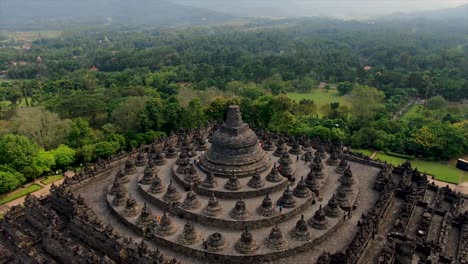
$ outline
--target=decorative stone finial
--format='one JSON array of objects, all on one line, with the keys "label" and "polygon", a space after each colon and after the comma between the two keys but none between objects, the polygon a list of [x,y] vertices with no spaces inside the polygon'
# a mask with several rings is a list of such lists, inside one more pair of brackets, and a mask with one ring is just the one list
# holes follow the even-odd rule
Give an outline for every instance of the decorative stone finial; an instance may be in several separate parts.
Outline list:
[{"label": "decorative stone finial", "polygon": [[203,214],[207,216],[214,217],[215,217],[221,214],[222,210],[222,208],[219,203],[214,194],[213,192],[208,202],[208,204],[203,210]]},{"label": "decorative stone finial", "polygon": [[146,153],[145,153],[141,151],[139,151],[136,158],[136,163],[135,161],[136,166],[144,166],[148,161]]},{"label": "decorative stone finial", "polygon": [[177,155],[177,151],[173,145],[171,144],[170,143],[167,149],[165,157],[168,159],[171,159],[176,157]]},{"label": "decorative stone finial", "polygon": [[239,199],[236,203],[232,210],[231,210],[229,214],[233,219],[240,220],[244,220],[248,218],[250,214],[247,210],[246,207],[245,201],[244,201],[241,199]]},{"label": "decorative stone finial", "polygon": [[327,159],[326,164],[333,166],[334,166],[338,165],[339,161],[338,157],[338,153],[337,152],[333,150],[330,154],[330,157]]},{"label": "decorative stone finial", "polygon": [[153,159],[155,164],[155,165],[160,166],[164,165],[166,162],[166,160],[162,152],[158,150],[155,154]]},{"label": "decorative stone finial", "polygon": [[207,175],[205,179],[202,184],[203,187],[208,189],[212,189],[217,187],[218,186],[217,179],[215,177],[214,173],[210,171]]},{"label": "decorative stone finial", "polygon": [[211,234],[208,238],[206,242],[206,249],[209,251],[214,252],[218,252],[222,251],[227,247],[227,243],[221,233],[216,232],[216,233]]},{"label": "decorative stone finial", "polygon": [[340,216],[341,212],[341,210],[338,204],[338,202],[335,194],[334,194],[325,207],[324,210],[326,216],[332,218],[337,218]]},{"label": "decorative stone finial", "polygon": [[300,181],[297,184],[293,191],[293,195],[300,198],[307,198],[312,196],[312,193],[308,188],[304,180],[304,177],[302,176]]},{"label": "decorative stone finial", "polygon": [[313,160],[313,155],[311,151],[308,151],[303,154],[305,155],[302,155],[301,160],[303,160],[307,162],[309,162]]},{"label": "decorative stone finial", "polygon": [[337,189],[337,191],[336,195],[337,201],[339,205],[342,209],[348,209],[350,208],[349,199],[348,201],[347,193],[345,189],[341,184]]},{"label": "decorative stone finial", "polygon": [[148,207],[147,206],[146,202],[145,202],[140,214],[139,218],[136,221],[136,225],[142,229],[144,230],[147,227],[152,225],[154,221],[155,221],[150,208]]},{"label": "decorative stone finial", "polygon": [[322,159],[326,158],[326,154],[325,149],[323,144],[320,144],[315,154],[315,155],[320,157]]},{"label": "decorative stone finial", "polygon": [[168,216],[165,210],[160,220],[159,224],[156,229],[156,234],[160,236],[168,236],[174,234],[176,230],[176,227],[169,215]]},{"label": "decorative stone finial", "polygon": [[239,240],[236,244],[235,247],[238,252],[242,254],[251,254],[255,252],[259,247],[258,243],[256,241],[253,237],[251,233],[249,232],[247,227],[246,226]]},{"label": "decorative stone finial", "polygon": [[139,211],[139,208],[137,204],[135,199],[130,195],[126,202],[125,206],[122,212],[122,215],[126,217],[132,217],[137,215]]},{"label": "decorative stone finial", "polygon": [[266,180],[270,182],[280,182],[284,180],[284,179],[280,174],[278,169],[275,163],[270,173],[267,175]]},{"label": "decorative stone finial", "polygon": [[319,208],[315,213],[314,216],[310,219],[309,220],[309,225],[314,228],[317,229],[322,230],[327,228],[328,224],[328,221],[321,204]]},{"label": "decorative stone finial", "polygon": [[184,200],[181,207],[187,210],[192,210],[196,209],[200,207],[200,202],[197,197],[195,192],[193,191],[193,187],[191,184],[189,192],[188,191],[186,197]]},{"label": "decorative stone finial", "polygon": [[280,137],[276,145],[277,145],[277,147],[273,154],[274,156],[281,157],[283,154],[288,153],[287,147],[282,137]]},{"label": "decorative stone finial", "polygon": [[281,197],[278,201],[277,204],[285,208],[293,208],[296,206],[296,202],[290,189],[289,184]]},{"label": "decorative stone finial", "polygon": [[292,147],[289,151],[290,154],[295,155],[301,155],[302,153],[301,147],[299,143],[297,142],[295,142],[292,146]]},{"label": "decorative stone finial", "polygon": [[320,185],[318,180],[314,173],[311,171],[307,176],[305,180],[305,183],[306,185],[309,189],[310,190],[316,194],[318,193],[320,189]]},{"label": "decorative stone finial", "polygon": [[136,167],[134,162],[132,158],[128,158],[130,159],[127,159],[125,166],[125,174],[127,175],[134,174],[136,171]]},{"label": "decorative stone finial", "polygon": [[271,199],[269,195],[267,194],[263,200],[261,205],[256,210],[259,215],[266,217],[270,217],[276,215],[277,213],[275,210],[275,208]]},{"label": "decorative stone finial", "polygon": [[291,230],[290,234],[293,239],[304,242],[312,240],[311,239],[311,235],[308,229],[308,227],[307,223],[304,219],[304,215],[301,215],[301,217],[296,223],[295,227]]},{"label": "decorative stone finial", "polygon": [[184,181],[185,181],[190,184],[195,184],[201,181],[201,177],[200,176],[197,172],[193,164],[191,164],[186,172],[184,179]]},{"label": "decorative stone finial", "polygon": [[115,181],[119,181],[119,182],[124,184],[129,182],[130,181],[130,177],[129,179],[128,175],[124,174],[124,172],[120,169],[119,169],[116,174],[115,177]]},{"label": "decorative stone finial", "polygon": [[178,240],[181,244],[186,245],[191,245],[197,243],[200,239],[200,235],[193,224],[189,221],[188,220],[184,227],[182,234],[179,236]]},{"label": "decorative stone finial", "polygon": [[256,172],[249,181],[247,185],[252,188],[257,189],[259,189],[263,187],[264,186],[264,182],[262,181],[261,176],[258,172]]},{"label": "decorative stone finial", "polygon": [[151,184],[154,179],[154,174],[152,169],[148,166],[147,166],[144,171],[144,173],[143,177],[140,182],[143,185],[147,185]]},{"label": "decorative stone finial", "polygon": [[225,189],[232,191],[237,191],[241,189],[242,188],[242,184],[241,186],[240,182],[235,174],[232,174],[231,176],[224,186]]},{"label": "decorative stone finial", "polygon": [[342,185],[346,191],[352,191],[352,187],[354,183],[354,179],[349,164],[340,178],[340,180]]},{"label": "decorative stone finial", "polygon": [[277,224],[275,224],[275,225],[272,229],[269,235],[265,240],[265,245],[269,248],[275,250],[283,250],[287,247],[287,242],[283,234],[279,228]]},{"label": "decorative stone finial", "polygon": [[120,186],[122,187],[117,190],[116,190],[114,198],[112,202],[113,206],[118,206],[116,207],[122,206],[125,204],[126,200],[126,195],[127,191],[125,187],[124,186]]},{"label": "decorative stone finial", "polygon": [[242,119],[240,110],[238,105],[230,105],[228,109],[226,121],[225,123],[226,127],[236,128],[242,126],[244,123]]},{"label": "decorative stone finial", "polygon": [[111,195],[115,195],[119,190],[120,189],[125,189],[122,183],[116,178],[113,183],[109,191],[110,196]]},{"label": "decorative stone finial", "polygon": [[171,179],[170,181],[170,184],[168,185],[167,190],[163,197],[163,200],[167,202],[176,202],[181,198],[181,194],[177,191],[177,189],[173,183]]},{"label": "decorative stone finial", "polygon": [[157,173],[153,179],[153,180],[149,189],[149,192],[153,194],[161,193],[163,192],[165,187],[162,183],[161,179],[157,176]]}]

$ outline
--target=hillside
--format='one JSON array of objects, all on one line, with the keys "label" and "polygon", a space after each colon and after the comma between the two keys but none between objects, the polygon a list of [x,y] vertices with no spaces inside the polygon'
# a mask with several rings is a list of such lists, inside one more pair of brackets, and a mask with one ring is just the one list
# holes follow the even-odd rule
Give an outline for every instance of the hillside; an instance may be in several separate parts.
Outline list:
[{"label": "hillside", "polygon": [[221,13],[200,8],[186,6],[162,0],[137,0],[133,1],[115,0],[101,0],[95,1],[85,0],[81,1],[63,0],[43,0],[39,1],[27,0],[2,0],[0,3],[0,28],[9,29],[20,29],[59,28],[64,25],[72,23],[101,24],[117,23],[134,24],[168,25],[193,24],[204,24],[224,22],[234,17],[231,15],[226,15]]}]

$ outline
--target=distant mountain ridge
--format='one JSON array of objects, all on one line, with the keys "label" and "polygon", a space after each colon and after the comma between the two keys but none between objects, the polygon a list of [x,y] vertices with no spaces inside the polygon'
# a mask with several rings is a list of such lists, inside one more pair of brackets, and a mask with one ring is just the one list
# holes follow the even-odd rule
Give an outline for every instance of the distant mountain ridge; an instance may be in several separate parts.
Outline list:
[{"label": "distant mountain ridge", "polygon": [[[416,19],[435,20],[446,20],[448,19],[453,20],[468,21],[468,4],[452,8],[448,8],[435,10],[422,11],[405,13],[400,12],[385,16],[379,18],[381,19],[396,20],[394,19],[403,20],[412,20]],[[468,30],[468,25],[466,25],[466,26]]]},{"label": "distant mountain ridge", "polygon": [[166,0],[133,0],[129,1],[121,0],[81,0],[77,1],[69,0],[0,0],[0,28],[23,28],[42,26],[40,25],[51,27],[69,23],[81,23],[85,22],[92,23],[126,23],[163,25],[198,24],[204,24],[224,22],[233,18],[233,16],[210,10],[177,4]]}]

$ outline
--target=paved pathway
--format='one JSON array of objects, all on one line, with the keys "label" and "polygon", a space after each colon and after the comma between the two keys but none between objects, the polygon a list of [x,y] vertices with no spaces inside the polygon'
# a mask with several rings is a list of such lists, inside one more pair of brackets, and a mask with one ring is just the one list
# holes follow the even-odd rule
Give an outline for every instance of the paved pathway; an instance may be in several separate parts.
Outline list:
[{"label": "paved pathway", "polygon": [[[58,180],[52,183],[46,184],[46,185],[41,182],[46,178],[39,178],[41,179],[36,179],[33,183],[29,183],[27,184],[28,186],[32,184],[37,184],[42,187],[42,188],[38,190],[31,193],[33,195],[37,197],[45,196],[49,195],[52,184],[59,185],[64,181],[64,178]],[[0,206],[0,215],[2,215],[6,213],[10,208],[14,206],[23,204],[25,199],[26,195],[4,204]],[[65,177],[70,177],[74,176],[74,172],[68,171],[70,172],[65,173]],[[20,188],[15,191],[21,191],[21,186]],[[14,193],[16,192],[11,192]]]}]

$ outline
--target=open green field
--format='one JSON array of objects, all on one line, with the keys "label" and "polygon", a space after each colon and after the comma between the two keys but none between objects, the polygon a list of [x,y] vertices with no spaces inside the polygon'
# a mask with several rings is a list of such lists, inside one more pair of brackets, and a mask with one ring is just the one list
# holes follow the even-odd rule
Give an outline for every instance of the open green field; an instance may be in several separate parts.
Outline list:
[{"label": "open green field", "polygon": [[55,38],[59,37],[62,33],[62,31],[58,30],[46,30],[42,31],[32,31],[14,32],[10,34],[10,37],[14,39],[16,41],[20,41],[31,42],[37,39],[42,38]]},{"label": "open green field", "polygon": [[352,152],[362,153],[363,154],[370,157],[373,153],[375,151],[364,149],[351,149]]},{"label": "open green field", "polygon": [[46,178],[40,182],[45,185],[46,185],[61,179],[63,178],[63,175],[59,174],[60,175],[54,175],[46,176]]},{"label": "open green field", "polygon": [[341,104],[342,105],[346,105],[350,104],[346,101],[346,96],[339,96],[337,90],[331,90],[327,91],[322,89],[313,89],[311,92],[307,93],[300,93],[296,92],[288,93],[287,96],[291,99],[297,102],[298,102],[302,99],[308,99],[313,100],[319,111],[322,106],[325,105],[329,104],[333,102],[337,102]]},{"label": "open green field", "polygon": [[33,184],[25,188],[20,188],[19,191],[16,192],[10,195],[0,198],[0,205],[3,204],[7,203],[21,197],[38,190],[42,188],[40,185],[36,184]]},{"label": "open green field", "polygon": [[[440,162],[434,161],[425,161],[416,159],[410,161],[413,168],[417,168],[421,172],[434,176],[438,180],[458,184],[460,181],[461,177],[464,172],[458,169],[453,165],[447,165]],[[374,159],[379,159],[383,161],[386,161],[391,164],[395,165],[399,165],[407,161],[401,158],[390,156],[383,153],[378,153]]]},{"label": "open green field", "polygon": [[401,120],[408,120],[413,117],[415,117],[421,114],[421,110],[423,109],[423,106],[418,104],[415,104],[410,107],[410,108],[406,113],[401,116]]}]

